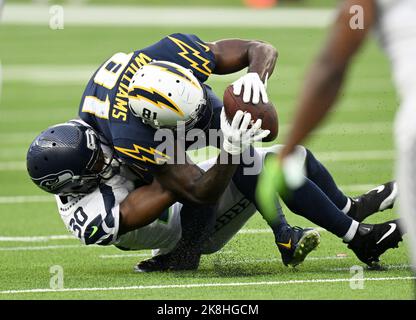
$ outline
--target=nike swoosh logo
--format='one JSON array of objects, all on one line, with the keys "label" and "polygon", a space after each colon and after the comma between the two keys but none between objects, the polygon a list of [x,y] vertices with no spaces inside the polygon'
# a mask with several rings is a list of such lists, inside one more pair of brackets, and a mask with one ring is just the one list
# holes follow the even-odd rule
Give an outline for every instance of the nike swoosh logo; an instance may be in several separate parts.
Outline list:
[{"label": "nike swoosh logo", "polygon": [[286,247],[284,248],[290,249],[291,247],[291,239],[286,243],[277,242],[277,245],[279,246]]},{"label": "nike swoosh logo", "polygon": [[367,232],[369,232],[371,229],[367,227],[360,227],[363,229]]},{"label": "nike swoosh logo", "polygon": [[377,193],[378,193],[382,192],[385,188],[385,185],[381,185],[373,189],[366,193],[369,193],[373,191],[377,191]]},{"label": "nike swoosh logo", "polygon": [[93,231],[89,237],[90,238],[98,231],[98,227],[96,226],[91,227],[93,228]]},{"label": "nike swoosh logo", "polygon": [[386,238],[396,230],[397,226],[395,223],[389,223],[390,227],[390,229],[382,236],[378,242],[375,243],[378,244]]}]

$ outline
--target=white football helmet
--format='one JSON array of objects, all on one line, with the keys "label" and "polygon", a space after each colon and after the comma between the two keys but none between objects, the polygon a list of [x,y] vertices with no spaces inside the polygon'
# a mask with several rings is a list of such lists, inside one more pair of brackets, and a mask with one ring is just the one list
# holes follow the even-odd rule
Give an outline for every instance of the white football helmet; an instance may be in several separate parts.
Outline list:
[{"label": "white football helmet", "polygon": [[165,61],[154,61],[141,67],[135,74],[131,80],[128,93],[129,95],[129,105],[130,109],[134,115],[142,119],[143,122],[155,128],[169,128],[174,129],[177,125],[177,121],[184,121],[186,130],[192,128],[198,120],[201,113],[206,103],[205,90],[191,71],[177,64]]}]

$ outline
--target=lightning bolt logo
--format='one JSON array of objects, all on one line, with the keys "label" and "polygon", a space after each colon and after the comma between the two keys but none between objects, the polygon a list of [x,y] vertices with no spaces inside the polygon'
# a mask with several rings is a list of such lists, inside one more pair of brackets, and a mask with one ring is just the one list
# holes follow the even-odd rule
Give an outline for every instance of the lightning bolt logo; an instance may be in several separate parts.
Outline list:
[{"label": "lightning bolt logo", "polygon": [[[212,72],[212,70],[207,65],[211,62],[203,57],[202,58],[200,51],[199,51],[182,41],[173,37],[169,36],[169,39],[177,45],[177,46],[183,51],[178,53],[179,55],[191,63],[191,67],[192,67],[200,72],[205,75],[209,77]],[[190,56],[190,55],[196,58],[198,60],[193,60]],[[203,62],[201,63],[198,62]]]},{"label": "lightning bolt logo", "polygon": [[[151,147],[149,148],[145,148],[135,144],[133,144],[133,149],[124,148],[115,146],[115,149],[119,152],[124,154],[137,160],[144,162],[149,162],[155,164],[163,164],[167,162],[170,158],[169,156]],[[150,157],[148,156],[146,155],[150,155]]]},{"label": "lightning bolt logo", "polygon": [[140,86],[133,86],[129,91],[129,99],[144,100],[152,104],[161,109],[164,108],[168,108],[182,117],[184,116],[184,113],[176,103],[166,95],[152,87],[148,88]]},{"label": "lightning bolt logo", "polygon": [[196,41],[200,46],[204,48],[205,52],[208,52],[210,49],[207,45],[200,42]]},{"label": "lightning bolt logo", "polygon": [[164,71],[175,75],[190,83],[196,87],[196,88],[201,89],[201,87],[199,83],[190,77],[180,69],[172,65],[165,62],[153,62],[147,65],[149,66],[156,67]]}]

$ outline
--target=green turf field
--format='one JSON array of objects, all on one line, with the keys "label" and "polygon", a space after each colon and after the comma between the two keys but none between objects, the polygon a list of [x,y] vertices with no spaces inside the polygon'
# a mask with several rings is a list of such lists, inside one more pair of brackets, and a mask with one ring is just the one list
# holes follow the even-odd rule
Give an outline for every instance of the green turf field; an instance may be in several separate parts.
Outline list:
[{"label": "green turf field", "polygon": [[[53,199],[36,188],[27,177],[24,164],[27,147],[34,137],[47,126],[75,117],[82,92],[90,72],[115,51],[128,51],[145,46],[172,32],[194,32],[207,41],[229,37],[259,38],[270,42],[278,48],[280,56],[276,71],[269,82],[269,94],[278,109],[282,131],[277,141],[281,142],[293,112],[294,102],[307,67],[323,39],[325,31],[321,29],[295,29],[153,28],[68,27],[63,30],[53,31],[41,26],[3,26],[0,30],[1,55],[4,77],[0,111],[0,299],[412,299],[412,283],[407,254],[403,242],[398,249],[388,251],[382,258],[387,271],[364,271],[364,288],[355,290],[350,287],[350,267],[354,265],[363,266],[338,238],[322,230],[321,245],[304,264],[295,269],[283,267],[273,241],[273,236],[260,216],[256,215],[234,239],[219,253],[204,257],[197,272],[134,274],[131,269],[136,262],[147,257],[151,252],[124,252],[112,247],[82,247],[76,239],[47,237],[53,235],[69,235],[59,217]],[[397,104],[389,74],[388,62],[372,41],[365,48],[358,58],[350,75],[351,79],[343,92],[339,110],[308,145],[327,166],[341,187],[350,195],[360,194],[373,185],[392,179],[394,158],[392,135],[392,120]],[[50,291],[50,266],[61,265],[64,271],[64,290]],[[224,78],[214,77],[209,83],[221,96],[223,89],[238,76],[229,76]],[[379,222],[396,217],[396,210],[390,210],[367,219],[371,222]],[[312,224],[286,210],[288,220],[293,225],[308,226]],[[62,70],[67,70],[68,78],[62,76]],[[47,289],[40,292],[35,289]]]}]

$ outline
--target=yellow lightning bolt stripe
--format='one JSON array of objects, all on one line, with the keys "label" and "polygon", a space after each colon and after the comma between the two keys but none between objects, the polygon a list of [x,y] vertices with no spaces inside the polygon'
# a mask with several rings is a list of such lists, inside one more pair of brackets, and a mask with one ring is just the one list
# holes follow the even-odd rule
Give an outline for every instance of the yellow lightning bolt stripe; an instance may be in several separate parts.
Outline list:
[{"label": "yellow lightning bolt stripe", "polygon": [[[182,41],[173,37],[169,36],[168,38],[178,46],[178,47],[183,51],[178,53],[179,55],[190,62],[192,67],[200,72],[205,75],[209,77],[212,72],[212,70],[207,65],[211,62],[203,57],[202,57],[199,51]],[[203,62],[202,65],[203,69],[199,67],[200,64],[189,57],[189,54],[191,54]]]},{"label": "yellow lightning bolt stripe", "polygon": [[187,81],[196,87],[196,88],[201,89],[201,87],[198,83],[194,81],[190,78],[181,70],[180,69],[173,66],[170,67],[172,67],[183,75],[183,77],[179,76],[181,75],[176,74],[165,67],[158,65],[149,64],[148,66],[158,68],[166,72],[174,75],[183,79]]},{"label": "yellow lightning bolt stripe", "polygon": [[[179,115],[183,117],[184,113],[176,103],[166,95],[152,87],[148,88],[140,86],[132,86],[129,91],[129,99],[136,99],[140,100],[141,99],[146,101],[152,104],[161,109],[165,107],[171,110]],[[151,94],[158,94],[168,101],[172,105],[169,105],[160,101],[155,101],[143,96],[136,93],[134,95],[132,94],[135,88],[143,90],[148,92]]]},{"label": "yellow lightning bolt stripe", "polygon": [[204,48],[205,52],[211,51],[210,50],[209,46],[207,46],[207,45],[200,42],[196,41],[200,46]]},{"label": "yellow lightning bolt stripe", "polygon": [[[120,152],[128,156],[140,161],[145,162],[149,162],[155,164],[162,164],[171,158],[169,156],[151,147],[149,148],[145,148],[135,144],[133,144],[133,149],[124,148],[115,146],[114,148],[119,152]],[[152,159],[144,155],[140,155],[142,151],[152,155],[157,155],[161,157],[155,157],[155,159]]]}]

